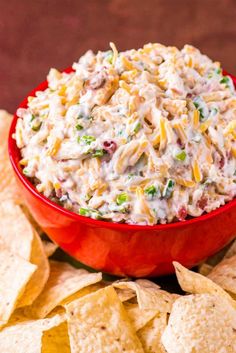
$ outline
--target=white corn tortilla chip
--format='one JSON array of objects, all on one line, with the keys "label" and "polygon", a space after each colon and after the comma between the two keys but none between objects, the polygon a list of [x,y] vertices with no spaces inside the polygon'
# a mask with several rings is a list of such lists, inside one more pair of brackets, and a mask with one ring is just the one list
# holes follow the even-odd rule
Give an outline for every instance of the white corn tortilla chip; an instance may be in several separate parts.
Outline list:
[{"label": "white corn tortilla chip", "polygon": [[236,255],[233,256],[229,258],[226,258],[223,260],[217,265],[213,269],[208,276],[211,280],[227,291],[233,294],[236,294]]},{"label": "white corn tortilla chip", "polygon": [[144,353],[140,342],[130,322],[127,314],[114,289],[111,285],[75,301],[67,305],[67,315],[68,327],[72,353],[103,353],[107,352],[112,353],[124,352],[131,353]]},{"label": "white corn tortilla chip", "polygon": [[[55,350],[58,346],[58,341],[62,343],[66,343],[66,338],[67,332],[62,332],[62,328],[67,329],[67,326],[62,326],[65,321],[65,315],[56,315],[53,317],[41,320],[30,320],[23,316],[19,315],[14,319],[14,314],[10,323],[0,331],[0,352],[3,353],[53,353],[57,351]],[[57,330],[58,327],[60,327],[60,333],[64,337],[55,337],[58,331]],[[52,345],[46,349],[45,345],[46,343]],[[51,335],[52,340],[49,340],[49,335]],[[70,352],[70,350],[65,351],[65,353]],[[45,338],[43,337],[45,332]],[[52,349],[49,351],[48,349]]]},{"label": "white corn tortilla chip", "polygon": [[31,305],[34,301],[39,295],[42,291],[49,277],[49,264],[48,259],[44,251],[44,248],[41,239],[35,230],[34,233],[34,239],[32,245],[31,255],[30,258],[30,262],[37,266],[37,269],[26,286],[25,290],[16,307],[21,307]]},{"label": "white corn tortilla chip", "polygon": [[83,288],[95,283],[102,281],[102,273],[90,273],[83,269],[77,269],[66,263],[54,261],[50,261],[50,275],[48,281],[45,286],[43,290],[39,296],[34,302],[31,306],[26,309],[27,315],[37,318],[43,318],[49,313],[57,306],[61,304],[64,300],[73,294],[77,292]]},{"label": "white corn tortilla chip", "polygon": [[8,136],[10,125],[12,120],[12,116],[5,111],[0,109],[0,174],[1,178],[0,179],[0,201],[4,201],[8,199],[14,200],[19,202],[21,198],[20,199],[20,194],[16,182],[14,174],[8,155]]},{"label": "white corn tortilla chip", "polygon": [[125,282],[114,282],[113,285],[116,288],[121,288],[119,289],[128,288],[132,290],[136,293],[138,302],[140,309],[158,310],[160,312],[170,312],[174,301],[177,298],[172,294],[160,289],[160,287],[154,283],[148,280],[138,280],[134,282],[129,281]]},{"label": "white corn tortilla chip", "polygon": [[9,319],[16,306],[17,302],[20,298],[24,290],[26,285],[37,268],[36,266],[28,262],[16,255],[12,253],[7,250],[1,249],[0,254],[0,326],[6,323]]},{"label": "white corn tortilla chip", "polygon": [[190,295],[179,298],[173,305],[168,324],[162,336],[162,342],[167,352],[168,353],[208,353],[212,352],[216,353],[220,352],[229,353],[235,352],[236,346],[236,310],[230,305],[228,301],[221,297],[210,294],[200,294],[198,295]]},{"label": "white corn tortilla chip", "polygon": [[137,332],[137,334],[142,344],[145,351],[145,353],[166,353],[166,352],[161,341],[161,337],[167,325],[167,313],[160,313],[149,322],[142,328]]},{"label": "white corn tortilla chip", "polygon": [[144,326],[156,316],[159,312],[158,310],[146,309],[140,309],[138,304],[130,303],[127,302],[123,303],[123,304],[127,312],[130,319],[135,330],[136,331],[140,330],[143,326]]},{"label": "white corn tortilla chip", "polygon": [[234,308],[236,308],[236,302],[232,299],[228,293],[224,291],[224,290],[211,280],[209,278],[205,277],[200,274],[189,270],[180,264],[176,262],[173,262],[176,271],[176,275],[179,283],[182,289],[187,292],[189,293],[198,294],[214,294],[223,298],[224,298],[229,301]]},{"label": "white corn tortilla chip", "polygon": [[44,252],[45,252],[47,257],[48,257],[52,256],[57,249],[58,249],[58,245],[52,242],[48,241],[43,241]]},{"label": "white corn tortilla chip", "polygon": [[0,247],[2,246],[8,248],[12,252],[20,256],[26,260],[30,260],[32,244],[34,236],[34,231],[30,223],[19,206],[15,204],[13,200],[8,200],[0,202]]}]

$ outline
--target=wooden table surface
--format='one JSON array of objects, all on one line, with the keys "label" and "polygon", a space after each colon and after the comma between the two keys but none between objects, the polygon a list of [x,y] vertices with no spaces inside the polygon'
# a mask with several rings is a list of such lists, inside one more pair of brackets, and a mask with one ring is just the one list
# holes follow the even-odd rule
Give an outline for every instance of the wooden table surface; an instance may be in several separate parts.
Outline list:
[{"label": "wooden table surface", "polygon": [[220,61],[225,69],[236,74],[236,0],[230,0],[32,0],[2,0],[0,7],[0,66],[1,70],[0,89],[0,107],[14,112],[18,104],[27,93],[36,85],[45,78],[50,67],[65,68],[75,61],[89,48],[95,50],[107,50],[110,41],[115,42],[119,50],[131,48],[137,48],[148,42],[158,42],[180,47],[187,43],[191,43],[213,58]]}]

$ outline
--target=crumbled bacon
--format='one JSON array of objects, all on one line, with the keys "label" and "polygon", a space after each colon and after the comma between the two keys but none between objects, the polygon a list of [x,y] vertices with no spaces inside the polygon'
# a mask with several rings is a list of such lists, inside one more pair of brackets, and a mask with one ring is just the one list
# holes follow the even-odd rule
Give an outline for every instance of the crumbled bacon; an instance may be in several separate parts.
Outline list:
[{"label": "crumbled bacon", "polygon": [[208,203],[208,200],[206,196],[202,196],[197,202],[197,207],[202,208],[200,209],[204,210]]},{"label": "crumbled bacon", "polygon": [[104,150],[110,154],[113,154],[117,148],[117,145],[115,141],[105,141],[104,140],[103,145]]},{"label": "crumbled bacon", "polygon": [[187,215],[187,210],[185,206],[181,206],[178,211],[178,212],[177,216],[179,221],[184,221],[186,219]]}]

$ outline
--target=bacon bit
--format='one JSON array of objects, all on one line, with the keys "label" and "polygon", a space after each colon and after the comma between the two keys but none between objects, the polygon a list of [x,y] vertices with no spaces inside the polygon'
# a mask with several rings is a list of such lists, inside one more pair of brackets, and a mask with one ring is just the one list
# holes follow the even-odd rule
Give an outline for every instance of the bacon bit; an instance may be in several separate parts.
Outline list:
[{"label": "bacon bit", "polygon": [[225,162],[225,159],[222,155],[219,161],[219,167],[221,170],[224,166]]},{"label": "bacon bit", "polygon": [[182,149],[185,145],[181,140],[179,137],[177,140],[177,143]]},{"label": "bacon bit", "polygon": [[109,154],[113,154],[117,148],[117,146],[116,142],[112,141],[104,141],[103,144],[104,151],[105,149]]},{"label": "bacon bit", "polygon": [[55,190],[55,191],[57,198],[61,198],[63,196],[61,187],[60,189]]},{"label": "bacon bit", "polygon": [[178,212],[177,216],[179,221],[184,221],[186,219],[187,215],[187,210],[185,206],[181,206],[178,211]]},{"label": "bacon bit", "polygon": [[206,196],[202,196],[197,202],[197,207],[202,208],[200,209],[204,210],[208,203],[208,200]]}]

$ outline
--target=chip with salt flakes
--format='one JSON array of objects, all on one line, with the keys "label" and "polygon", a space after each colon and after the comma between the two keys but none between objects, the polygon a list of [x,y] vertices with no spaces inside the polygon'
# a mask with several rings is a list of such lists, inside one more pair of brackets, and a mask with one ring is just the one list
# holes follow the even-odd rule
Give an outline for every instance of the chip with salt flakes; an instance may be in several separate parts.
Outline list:
[{"label": "chip with salt flakes", "polygon": [[[0,331],[0,353],[52,353],[56,352],[60,342],[62,348],[68,347],[69,343],[65,315],[60,315],[58,314],[53,317],[40,320],[32,320],[18,314],[14,317],[13,315],[11,322]],[[59,351],[66,353],[71,351],[68,349]],[[59,331],[61,336],[58,336]]]},{"label": "chip with salt flakes", "polygon": [[146,353],[164,353],[166,352],[161,341],[161,337],[167,325],[167,313],[160,313],[149,322],[142,328],[137,332],[137,334],[141,342]]},{"label": "chip with salt flakes", "polygon": [[90,273],[83,269],[77,269],[66,263],[54,261],[50,261],[50,275],[48,280],[42,292],[30,307],[26,308],[26,314],[38,318],[43,318],[49,313],[64,300],[68,297],[77,292],[83,288],[95,283],[102,281],[102,273]]},{"label": "chip with salt flakes", "polygon": [[138,302],[140,309],[144,309],[157,310],[160,312],[170,312],[174,301],[176,298],[176,296],[163,290],[161,290],[159,286],[152,282],[148,280],[138,280],[134,282],[130,281],[118,282],[114,282],[113,285],[116,288],[121,288],[119,289],[127,288],[131,289],[136,293]]},{"label": "chip with salt flakes", "polygon": [[111,285],[102,289],[73,302],[72,302],[66,306],[67,314],[68,327],[72,353],[102,353],[106,352],[113,353],[123,352],[132,353],[144,353],[142,346],[138,338],[125,310],[114,289]]},{"label": "chip with salt flakes", "polygon": [[223,260],[215,267],[213,269],[208,276],[212,281],[216,283],[227,291],[233,294],[236,294],[236,255],[233,256],[229,258],[226,258]]},{"label": "chip with salt flakes", "polygon": [[31,252],[33,239],[34,239],[34,231],[30,223],[25,215],[19,206],[15,204],[13,200],[6,200],[0,202],[0,246],[3,246],[7,248],[12,252],[18,255],[26,260],[30,261]]},{"label": "chip with salt flakes", "polygon": [[179,283],[182,289],[187,292],[189,293],[198,294],[205,294],[205,293],[218,295],[222,298],[224,298],[229,301],[230,304],[235,308],[236,308],[236,301],[233,300],[230,295],[226,292],[219,286],[210,279],[199,274],[189,270],[177,262],[173,262],[176,271],[176,275]]},{"label": "chip with salt flakes", "polygon": [[35,230],[34,233],[34,237],[31,251],[30,262],[37,266],[37,269],[26,286],[25,290],[16,307],[21,307],[33,304],[33,302],[39,295],[42,291],[49,277],[49,264],[48,259],[45,253],[43,245],[41,239]]},{"label": "chip with salt flakes", "polygon": [[19,193],[14,174],[8,155],[8,136],[10,125],[12,120],[12,116],[5,111],[0,109],[0,177],[1,175],[0,182],[0,200],[4,200],[11,199],[19,202],[21,198]]},{"label": "chip with salt flakes", "polygon": [[130,303],[126,302],[125,304],[124,302],[124,306],[133,325],[133,326],[135,329],[137,331],[143,327],[159,313],[159,310],[147,309],[140,309],[138,304]]},{"label": "chip with salt flakes", "polygon": [[190,295],[181,297],[175,301],[167,326],[162,336],[162,342],[165,348],[168,353],[221,353],[232,353],[236,351],[236,311],[232,307],[227,300],[221,297],[210,294],[199,294],[197,295]]},{"label": "chip with salt flakes", "polygon": [[5,249],[1,248],[0,255],[0,326],[4,325],[9,319],[12,313],[16,306],[18,301],[23,293],[26,285],[29,281],[35,271],[36,271],[37,267]]}]

